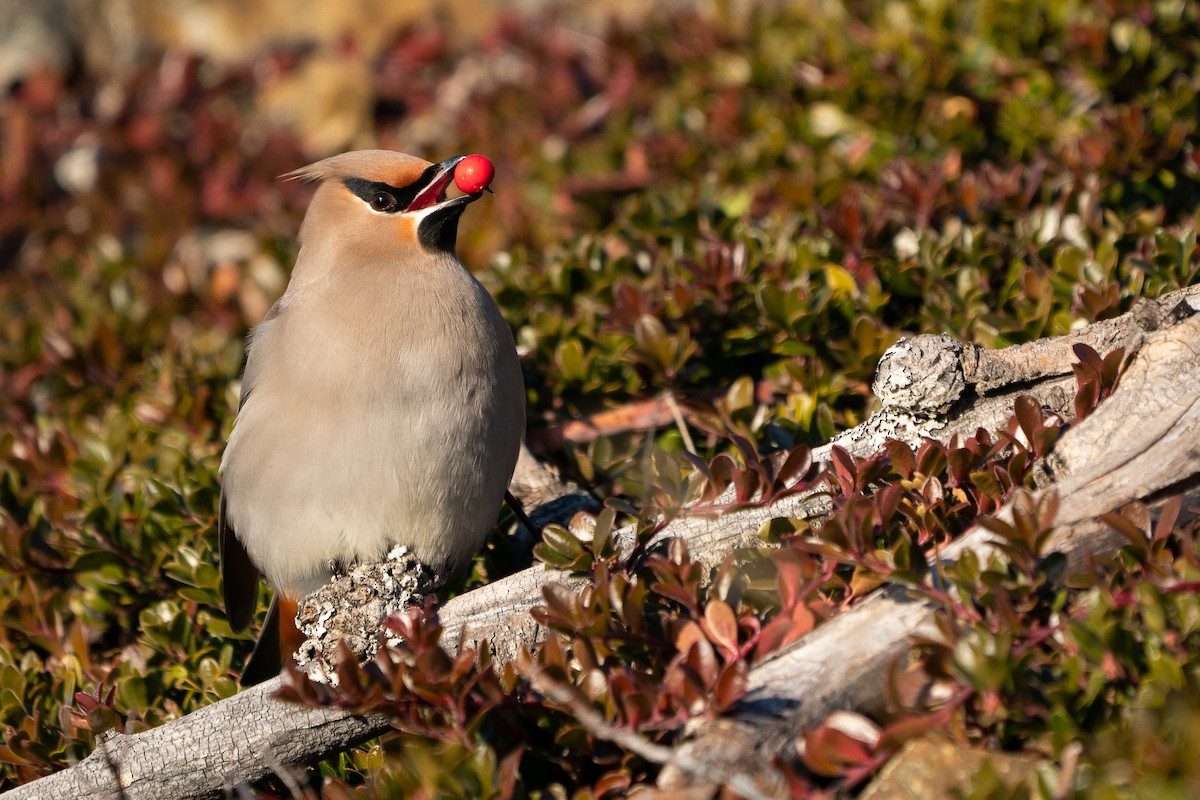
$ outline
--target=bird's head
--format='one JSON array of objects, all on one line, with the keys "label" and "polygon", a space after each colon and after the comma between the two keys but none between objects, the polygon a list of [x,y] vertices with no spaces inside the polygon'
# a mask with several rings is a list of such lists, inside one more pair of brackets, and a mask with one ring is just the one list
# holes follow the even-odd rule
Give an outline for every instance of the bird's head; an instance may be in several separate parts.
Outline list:
[{"label": "bird's head", "polygon": [[437,252],[454,252],[459,218],[466,206],[481,196],[482,191],[446,199],[446,190],[454,181],[455,168],[465,157],[456,156],[435,164],[407,154],[383,150],[345,152],[287,174],[284,178],[320,182],[300,231],[301,243],[337,243],[342,250],[368,250],[385,253],[414,248]]}]

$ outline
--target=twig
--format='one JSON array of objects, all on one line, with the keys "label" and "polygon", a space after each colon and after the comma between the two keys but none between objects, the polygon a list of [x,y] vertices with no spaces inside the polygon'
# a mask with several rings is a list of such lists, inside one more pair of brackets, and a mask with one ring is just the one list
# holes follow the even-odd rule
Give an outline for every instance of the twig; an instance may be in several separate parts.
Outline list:
[{"label": "twig", "polygon": [[309,796],[301,784],[301,781],[297,778],[296,771],[280,761],[275,755],[271,747],[268,745],[263,748],[262,755],[264,759],[270,766],[275,775],[281,780],[292,796],[293,800],[303,800]]},{"label": "twig", "polygon": [[[576,687],[554,679],[539,668],[529,675],[533,688],[552,701],[562,706],[591,733],[601,739],[611,742],[649,762],[661,765],[669,763],[674,759],[676,766],[704,780],[720,785],[725,785],[748,800],[774,800],[781,796],[783,780],[773,766],[763,762],[756,772],[741,771],[730,774],[712,764],[689,758],[680,760],[678,750],[651,742],[634,732],[617,728],[604,719],[594,706],[583,698]],[[764,791],[764,782],[769,788]]]},{"label": "twig", "polygon": [[514,496],[511,492],[506,490],[505,497],[505,501],[518,520],[532,535],[536,539],[540,539],[542,535],[541,529],[533,523],[527,514],[521,501]]},{"label": "twig", "polygon": [[686,422],[672,390],[668,390],[664,393],[663,398],[669,409],[673,417],[682,439],[687,452],[696,455],[696,449],[687,426]]}]

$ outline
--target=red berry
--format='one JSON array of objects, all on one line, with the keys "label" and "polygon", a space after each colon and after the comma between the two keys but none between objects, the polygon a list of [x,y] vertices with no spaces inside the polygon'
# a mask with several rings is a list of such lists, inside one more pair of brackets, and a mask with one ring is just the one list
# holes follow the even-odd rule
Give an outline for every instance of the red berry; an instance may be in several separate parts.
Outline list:
[{"label": "red berry", "polygon": [[473,154],[465,157],[455,166],[454,177],[455,183],[458,189],[467,194],[473,194],[481,192],[489,186],[495,174],[494,164],[485,155]]}]

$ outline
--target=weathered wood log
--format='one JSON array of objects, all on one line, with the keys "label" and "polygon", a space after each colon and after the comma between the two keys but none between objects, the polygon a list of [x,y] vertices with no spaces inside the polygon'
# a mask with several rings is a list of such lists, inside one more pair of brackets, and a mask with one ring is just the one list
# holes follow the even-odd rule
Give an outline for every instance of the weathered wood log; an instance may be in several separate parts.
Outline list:
[{"label": "weathered wood log", "polygon": [[[1115,393],[1090,416],[1066,432],[1049,460],[1053,481],[1031,499],[1037,505],[1052,493],[1057,499],[1049,524],[1056,528],[1049,546],[1078,563],[1087,555],[1113,554],[1123,541],[1094,519],[1136,500],[1151,501],[1176,494],[1194,500],[1200,492],[1200,318],[1192,315],[1185,322],[1155,333],[1137,353]],[[875,713],[884,709],[884,672],[892,659],[905,653],[914,634],[935,635],[934,614],[940,606],[922,594],[894,585],[827,622],[789,648],[770,657],[751,670],[747,695],[727,716],[700,728],[676,753],[677,761],[721,764],[729,776],[753,777],[762,796],[785,797],[782,779],[769,762],[777,756],[796,755],[793,746],[799,734],[841,708]],[[944,549],[941,558],[952,561],[969,548],[985,561],[999,552],[994,534],[978,526]],[[697,786],[690,771],[673,763],[661,774],[660,787]],[[998,516],[1011,522],[1011,503]]]}]

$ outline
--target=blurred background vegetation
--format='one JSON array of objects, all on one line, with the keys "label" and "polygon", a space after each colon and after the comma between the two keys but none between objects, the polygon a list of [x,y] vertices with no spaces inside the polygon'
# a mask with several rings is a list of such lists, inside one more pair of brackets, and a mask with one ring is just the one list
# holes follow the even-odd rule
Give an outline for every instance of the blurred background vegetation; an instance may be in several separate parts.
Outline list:
[{"label": "blurred background vegetation", "polygon": [[[236,408],[244,336],[285,288],[309,187],[276,181],[278,175],[339,150],[384,146],[438,160],[458,153],[483,152],[498,165],[494,196],[472,206],[461,228],[459,254],[493,293],[516,334],[528,381],[530,446],[599,494],[641,503],[654,493],[650,452],[717,454],[732,431],[764,450],[822,441],[870,413],[869,378],[882,351],[903,334],[939,331],[992,348],[1062,333],[1196,280],[1195,231],[1200,204],[1200,10],[1185,0],[989,0],[601,3],[200,2],[3,1],[0,49],[0,604],[0,788],[17,785],[87,754],[98,729],[155,725],[230,694],[250,640],[232,636],[220,606],[214,531],[219,456]],[[1194,746],[1200,712],[1158,699],[1119,724],[1156,730],[1155,713],[1187,718]],[[343,776],[377,763],[374,749],[321,768]],[[1039,740],[1042,755],[1057,755],[1042,729],[1002,742],[1011,750]],[[1094,744],[1097,758],[1122,751],[1119,725]],[[1145,756],[1135,767],[1152,771],[1170,759]],[[1180,674],[1196,659],[1185,647]]]}]

